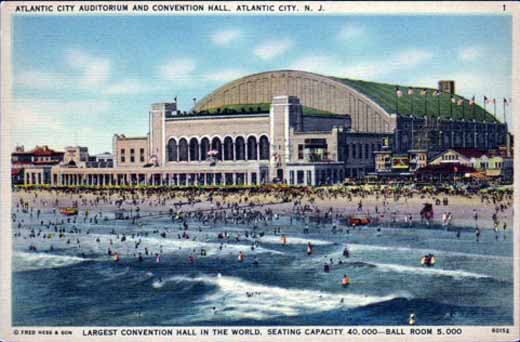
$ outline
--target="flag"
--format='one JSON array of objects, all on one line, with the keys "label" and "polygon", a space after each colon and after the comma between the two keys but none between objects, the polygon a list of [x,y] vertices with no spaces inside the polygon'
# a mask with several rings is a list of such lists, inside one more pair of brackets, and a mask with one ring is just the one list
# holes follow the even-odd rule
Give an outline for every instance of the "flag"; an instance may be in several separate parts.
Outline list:
[{"label": "flag", "polygon": [[462,106],[464,104],[464,100],[463,99],[459,99],[457,102],[458,107],[459,106]]},{"label": "flag", "polygon": [[422,96],[426,96],[427,95],[427,91],[428,90],[425,89],[421,90],[420,95]]},{"label": "flag", "polygon": [[510,103],[507,98],[504,98],[504,103],[507,107]]},{"label": "flag", "polygon": [[487,96],[484,96],[484,103],[487,104],[489,100]]},{"label": "flag", "polygon": [[409,87],[408,90],[408,95],[410,96],[414,94],[414,92],[413,88]]},{"label": "flag", "polygon": [[491,102],[494,104],[496,104],[496,100],[494,97],[493,100]]},{"label": "flag", "polygon": [[177,96],[175,96],[174,101],[177,102]]},{"label": "flag", "polygon": [[475,103],[475,96],[474,96],[470,99],[469,104],[471,106],[473,106]]},{"label": "flag", "polygon": [[397,97],[402,97],[403,95],[403,94],[399,87],[396,87],[396,93]]}]

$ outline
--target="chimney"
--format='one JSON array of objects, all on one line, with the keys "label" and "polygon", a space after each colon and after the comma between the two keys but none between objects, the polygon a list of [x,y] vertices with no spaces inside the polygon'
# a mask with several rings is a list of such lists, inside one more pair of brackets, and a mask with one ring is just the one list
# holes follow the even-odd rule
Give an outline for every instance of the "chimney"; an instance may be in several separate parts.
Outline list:
[{"label": "chimney", "polygon": [[439,91],[448,93],[452,95],[455,94],[455,81],[451,80],[440,80],[438,83],[438,89]]}]

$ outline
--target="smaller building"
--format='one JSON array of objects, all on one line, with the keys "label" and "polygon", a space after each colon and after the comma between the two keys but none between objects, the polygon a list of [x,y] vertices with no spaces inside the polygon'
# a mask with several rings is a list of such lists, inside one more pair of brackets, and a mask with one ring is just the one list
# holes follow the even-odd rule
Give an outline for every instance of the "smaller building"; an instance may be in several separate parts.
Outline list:
[{"label": "smaller building", "polygon": [[50,149],[47,145],[43,146],[37,146],[29,151],[25,151],[24,146],[17,146],[11,156],[11,170],[12,184],[51,184],[51,168],[62,162],[64,157],[64,153]]},{"label": "smaller building", "polygon": [[459,164],[471,167],[474,167],[475,160],[480,158],[487,152],[480,150],[467,148],[469,149],[448,149],[433,157],[430,163],[431,165],[452,164]]},{"label": "smaller building", "polygon": [[443,164],[429,165],[423,168],[418,169],[415,174],[415,178],[419,181],[434,182],[442,182],[447,181],[454,182],[466,179],[470,179],[475,171],[473,167],[457,163],[445,163]]},{"label": "smaller building", "polygon": [[405,154],[397,154],[392,152],[388,146],[385,146],[382,150],[374,152],[375,158],[375,173],[380,178],[401,178],[405,179],[410,178],[414,175],[416,171],[427,166],[428,160],[427,158],[428,150],[410,150]]},{"label": "smaller building", "polygon": [[87,164],[87,167],[92,168],[112,168],[113,166],[113,156],[112,154],[108,152],[103,152],[105,153],[98,154],[91,156],[89,156],[89,160]]},{"label": "smaller building", "polygon": [[115,134],[113,138],[113,151],[114,155],[113,162],[114,167],[123,168],[131,168],[142,167],[149,163],[151,156],[149,150],[150,143],[148,136],[136,137],[127,137],[123,134],[119,135]]},{"label": "smaller building", "polygon": [[63,161],[63,165],[67,167],[78,167],[82,168],[87,167],[87,162],[88,164],[89,158],[88,147],[76,146],[65,146],[65,152]]},{"label": "smaller building", "polygon": [[436,156],[430,163],[432,165],[453,164],[471,167],[477,171],[483,176],[492,179],[508,183],[512,182],[513,178],[513,159],[507,157],[499,150],[484,151],[473,149],[449,149]]}]

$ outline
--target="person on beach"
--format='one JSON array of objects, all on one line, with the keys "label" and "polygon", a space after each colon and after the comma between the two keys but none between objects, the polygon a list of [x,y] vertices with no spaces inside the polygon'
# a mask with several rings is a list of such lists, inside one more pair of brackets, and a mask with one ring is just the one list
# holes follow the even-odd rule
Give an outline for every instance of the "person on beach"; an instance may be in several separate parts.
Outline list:
[{"label": "person on beach", "polygon": [[477,226],[475,229],[476,242],[479,242],[480,236],[481,233],[479,228]]}]

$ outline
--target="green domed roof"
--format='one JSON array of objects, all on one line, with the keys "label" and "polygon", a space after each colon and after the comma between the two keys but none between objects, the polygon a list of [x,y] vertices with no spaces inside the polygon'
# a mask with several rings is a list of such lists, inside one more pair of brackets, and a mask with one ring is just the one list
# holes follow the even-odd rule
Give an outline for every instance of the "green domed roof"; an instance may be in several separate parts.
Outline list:
[{"label": "green domed roof", "polygon": [[[451,94],[442,91],[439,96],[432,96],[437,89],[410,86],[413,90],[413,95],[408,95],[409,86],[381,83],[366,81],[341,78],[331,78],[355,89],[369,98],[378,104],[386,111],[391,114],[397,113],[397,105],[400,116],[408,117],[412,116],[419,117],[438,117],[442,119],[447,119],[452,118],[457,121],[462,119],[470,121],[499,122],[494,116],[479,105],[470,106],[469,100],[459,95],[453,94],[457,103],[460,98],[464,101],[464,113],[463,107],[451,102]],[[396,91],[396,87],[399,87],[403,94],[397,101]],[[421,95],[422,90],[426,90],[426,96]],[[413,102],[413,112],[412,109],[412,100]]]}]

